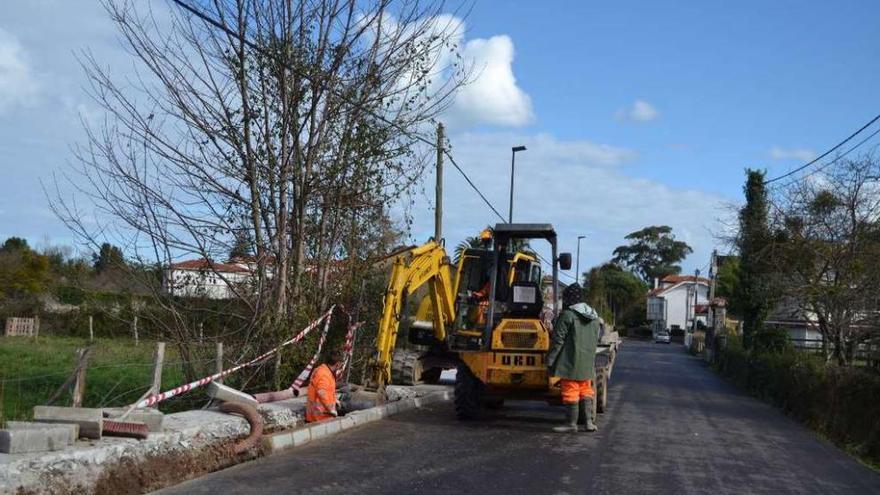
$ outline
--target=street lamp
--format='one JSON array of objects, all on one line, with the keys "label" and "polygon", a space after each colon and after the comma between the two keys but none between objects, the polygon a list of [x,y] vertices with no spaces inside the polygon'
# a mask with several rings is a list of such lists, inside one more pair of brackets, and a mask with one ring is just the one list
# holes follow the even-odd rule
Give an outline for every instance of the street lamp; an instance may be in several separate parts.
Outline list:
[{"label": "street lamp", "polygon": [[586,236],[582,235],[577,237],[577,241],[576,274],[576,278],[579,283],[580,280],[579,262],[580,250],[580,241],[586,237]]},{"label": "street lamp", "polygon": [[508,223],[512,223],[513,194],[514,188],[514,180],[515,158],[516,153],[522,151],[526,150],[526,146],[516,146],[512,148],[511,173],[510,195],[509,212]]}]

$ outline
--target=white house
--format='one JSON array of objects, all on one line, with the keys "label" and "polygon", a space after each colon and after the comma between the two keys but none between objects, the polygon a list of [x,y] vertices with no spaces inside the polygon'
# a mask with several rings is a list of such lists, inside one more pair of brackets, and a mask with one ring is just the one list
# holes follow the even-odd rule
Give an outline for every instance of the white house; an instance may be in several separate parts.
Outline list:
[{"label": "white house", "polygon": [[245,288],[252,278],[253,270],[247,263],[241,262],[219,263],[203,258],[171,264],[165,271],[163,278],[164,289],[174,295],[184,297],[205,297],[211,299],[226,299],[235,298],[235,288]]},{"label": "white house", "polygon": [[648,293],[647,300],[647,318],[650,322],[653,333],[663,330],[670,331],[676,329],[683,331],[693,326],[695,320],[706,325],[708,316],[709,288],[709,279],[693,276],[669,275],[661,280],[655,280],[655,288]]}]

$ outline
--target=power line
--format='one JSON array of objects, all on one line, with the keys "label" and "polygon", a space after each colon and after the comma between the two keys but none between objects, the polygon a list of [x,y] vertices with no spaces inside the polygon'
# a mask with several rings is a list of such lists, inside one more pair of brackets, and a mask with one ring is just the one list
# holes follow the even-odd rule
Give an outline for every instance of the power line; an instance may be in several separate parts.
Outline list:
[{"label": "power line", "polygon": [[[241,33],[236,32],[221,22],[204,13],[182,0],[172,0],[178,6],[205,22],[229,35],[238,39],[245,45],[267,57],[278,61],[274,53],[272,53],[248,39]],[[362,110],[386,124],[395,128],[404,134],[436,149],[436,143],[406,129],[399,124],[389,120],[385,117],[371,110],[351,101],[346,95],[327,89],[334,96],[357,108]],[[503,221],[504,217],[491,203],[457,163],[448,151],[444,148],[443,153],[488,207]],[[287,68],[296,74],[314,83],[309,75],[294,67],[281,61]]]},{"label": "power line", "polygon": [[846,156],[851,152],[860,147],[865,143],[880,133],[880,127],[874,131],[865,138],[830,161],[826,163],[815,169],[804,177],[805,178],[816,174],[824,170]]},{"label": "power line", "polygon": [[880,119],[880,113],[871,120],[845,139],[819,156],[805,164],[777,177],[764,181],[764,184],[770,184],[792,175],[816,163],[842,146]]},{"label": "power line", "polygon": [[[546,260],[543,256],[536,252],[533,253],[545,264],[546,266],[552,270],[553,266],[553,264]],[[557,273],[564,275],[577,282],[578,281],[577,277],[571,275],[561,270]]]}]

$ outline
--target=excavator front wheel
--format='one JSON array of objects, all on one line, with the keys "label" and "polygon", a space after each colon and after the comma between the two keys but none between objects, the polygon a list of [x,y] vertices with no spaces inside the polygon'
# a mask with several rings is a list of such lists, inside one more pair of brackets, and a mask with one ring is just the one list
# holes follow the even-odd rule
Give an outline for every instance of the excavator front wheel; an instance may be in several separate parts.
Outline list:
[{"label": "excavator front wheel", "polygon": [[454,396],[455,409],[458,419],[465,420],[469,420],[480,419],[483,415],[483,383],[473,374],[468,366],[462,363],[458,365],[457,369]]}]

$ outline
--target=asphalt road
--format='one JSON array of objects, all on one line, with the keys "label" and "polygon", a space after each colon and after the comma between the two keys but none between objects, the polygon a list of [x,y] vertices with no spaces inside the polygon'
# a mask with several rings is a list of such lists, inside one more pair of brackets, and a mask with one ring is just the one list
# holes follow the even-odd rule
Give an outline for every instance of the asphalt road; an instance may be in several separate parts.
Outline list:
[{"label": "asphalt road", "polygon": [[398,415],[305,447],[238,466],[164,490],[162,494],[299,493],[478,493],[482,494],[689,493],[765,493],[777,495],[787,493],[880,493],[880,475],[859,463],[767,405],[743,395],[716,376],[697,359],[686,355],[679,346],[627,341],[622,348],[609,390],[609,411],[600,416],[598,434],[559,435],[547,430],[561,418],[560,410],[540,403],[515,402],[485,421],[459,424],[453,417],[452,404],[442,403]]}]

